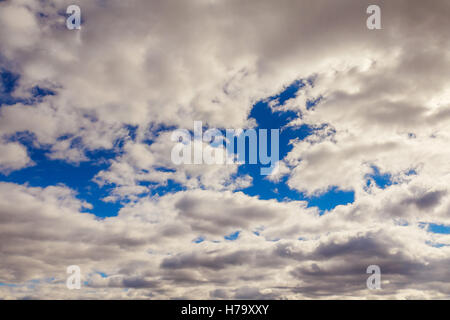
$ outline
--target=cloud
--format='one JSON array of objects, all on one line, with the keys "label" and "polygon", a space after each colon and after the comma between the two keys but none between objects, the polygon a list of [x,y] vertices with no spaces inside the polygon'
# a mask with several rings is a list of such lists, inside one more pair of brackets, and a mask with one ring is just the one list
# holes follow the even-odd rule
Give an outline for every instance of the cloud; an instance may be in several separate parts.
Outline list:
[{"label": "cloud", "polygon": [[[0,266],[2,277],[0,282],[11,284],[0,288],[3,297],[75,298],[79,297],[106,298],[161,298],[186,297],[206,298],[215,292],[224,297],[272,298],[369,297],[420,297],[437,298],[447,294],[448,289],[434,285],[435,279],[445,283],[447,273],[448,247],[437,248],[428,244],[434,241],[433,234],[416,224],[396,225],[389,219],[376,216],[377,208],[371,206],[374,212],[363,212],[364,208],[343,207],[323,217],[294,203],[280,203],[237,194],[198,190],[163,196],[157,199],[147,198],[121,210],[118,216],[99,220],[89,213],[82,213],[83,207],[88,205],[76,199],[74,192],[64,187],[33,188],[2,182],[0,190],[2,257]],[[65,289],[65,268],[73,263],[80,266],[86,283],[81,291],[76,292]],[[365,289],[366,267],[372,264],[381,265],[384,290],[374,293]],[[235,241],[224,240],[223,236],[238,228],[242,232]],[[41,279],[32,289],[25,284],[33,279]],[[205,241],[195,244],[191,241],[201,234]],[[206,211],[214,207],[207,201],[215,203],[215,212],[208,215]],[[126,292],[117,289],[128,288]],[[408,287],[409,294],[403,292]]]},{"label": "cloud", "polygon": [[27,153],[26,148],[22,145],[18,143],[7,143],[5,144],[0,144],[0,172],[5,173],[9,173],[9,172],[24,168],[32,164],[32,162]]},{"label": "cloud", "polygon": [[[20,76],[12,93],[16,104],[0,106],[0,171],[5,174],[34,164],[23,145],[9,139],[17,133],[31,133],[34,147],[48,150],[48,158],[73,163],[89,161],[90,151],[111,150],[115,153],[108,166],[93,178],[101,186],[113,186],[104,201],[123,201],[118,216],[101,219],[85,211],[93,208],[66,186],[33,187],[26,184],[0,182],[0,296],[4,298],[92,298],[113,299],[236,298],[278,299],[333,298],[449,298],[449,236],[431,233],[426,224],[450,224],[449,170],[449,39],[447,33],[450,7],[447,1],[376,1],[382,8],[382,30],[367,30],[365,21],[368,1],[317,1],[310,3],[295,1],[148,1],[79,1],[84,20],[81,31],[67,31],[63,13],[69,2],[19,0],[0,3],[0,67]],[[254,103],[281,92],[287,85],[298,79],[307,79],[295,97],[281,104],[271,103],[274,111],[292,110],[298,115],[289,126],[308,125],[313,133],[305,140],[292,139],[292,149],[279,165],[279,171],[270,179],[280,184],[286,177],[288,186],[309,196],[322,194],[331,188],[355,191],[355,201],[321,214],[304,201],[262,200],[239,191],[253,183],[250,177],[239,175],[238,166],[175,166],[170,160],[170,133],[173,128],[191,129],[195,119],[216,128],[248,128],[255,124],[248,116]],[[81,291],[70,291],[65,287],[66,267],[73,264],[81,266],[85,283]],[[365,285],[367,265],[378,264],[382,272],[382,291],[369,291]],[[382,188],[369,182],[374,167],[391,176],[391,184]],[[32,90],[38,86],[56,93],[35,99]],[[155,189],[166,187],[171,180],[179,187],[159,196]],[[240,231],[236,240],[224,240],[224,236]]]}]

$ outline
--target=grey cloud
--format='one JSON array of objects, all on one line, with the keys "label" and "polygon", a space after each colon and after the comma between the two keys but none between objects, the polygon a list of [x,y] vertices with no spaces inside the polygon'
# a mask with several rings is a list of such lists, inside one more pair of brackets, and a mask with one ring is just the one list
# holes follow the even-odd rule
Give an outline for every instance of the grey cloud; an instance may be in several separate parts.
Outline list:
[{"label": "grey cloud", "polygon": [[428,192],[425,194],[419,197],[412,200],[412,201],[418,208],[423,210],[432,208],[438,204],[439,204],[443,196],[447,195],[447,191],[435,191],[431,192]]},{"label": "grey cloud", "polygon": [[[117,216],[99,221],[81,210],[83,205],[67,187],[34,188],[7,183],[0,183],[0,282],[17,286],[0,286],[0,297],[7,299],[43,298],[160,299],[191,298],[293,299],[316,298],[449,298],[449,239],[417,226],[419,221],[448,224],[449,120],[449,20],[449,1],[374,1],[382,6],[382,31],[368,31],[365,10],[372,1],[214,1],[111,1],[105,2],[79,1],[87,20],[80,33],[69,33],[64,27],[64,18],[58,13],[60,2],[19,0],[0,3],[0,66],[22,75],[13,95],[29,99],[30,88],[37,85],[54,89],[56,93],[31,106],[20,103],[0,109],[0,171],[9,172],[32,164],[24,148],[3,139],[18,132],[29,131],[36,137],[35,146],[51,146],[49,157],[75,163],[86,160],[87,150],[111,149],[119,152],[108,169],[99,172],[94,181],[116,187],[106,200],[129,199]],[[160,125],[191,128],[193,120],[202,120],[210,126],[236,128],[249,126],[248,115],[254,102],[274,95],[295,80],[314,77],[314,84],[305,86],[293,99],[275,108],[295,110],[302,118],[293,119],[292,125],[328,126],[304,141],[292,141],[294,147],[283,163],[290,187],[311,195],[326,191],[332,186],[355,191],[355,202],[326,212],[321,216],[304,202],[263,200],[234,191],[251,182],[232,179],[238,167],[171,167],[168,132],[156,133]],[[66,266],[79,263],[90,286],[77,292],[68,292],[64,285]],[[150,191],[141,182],[163,185],[170,179],[182,184],[187,190],[159,197],[137,197]],[[365,184],[373,164],[391,174],[395,183],[385,190]],[[382,268],[383,290],[372,293],[365,288],[366,266],[377,263]],[[224,241],[223,236],[238,230],[242,232],[236,241]],[[314,109],[306,110],[306,100],[323,97]],[[132,139],[123,125],[136,125],[136,139]],[[35,19],[38,11],[45,13],[46,19]],[[191,242],[199,236],[206,238],[201,244]],[[31,288],[26,285],[34,279],[42,279]],[[169,172],[157,171],[158,166],[169,168]],[[414,132],[416,139],[408,139],[408,132]],[[99,271],[109,274],[106,278],[99,277]],[[405,174],[414,167],[416,175]],[[75,148],[72,139],[81,142]]]}]

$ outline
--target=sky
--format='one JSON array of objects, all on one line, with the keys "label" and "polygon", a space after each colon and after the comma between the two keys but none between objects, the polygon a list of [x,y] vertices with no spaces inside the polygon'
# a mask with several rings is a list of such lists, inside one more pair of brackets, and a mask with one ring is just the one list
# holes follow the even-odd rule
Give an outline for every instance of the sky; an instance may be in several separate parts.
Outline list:
[{"label": "sky", "polygon": [[[280,1],[259,0],[125,1],[3,0],[0,9],[0,299],[448,299],[450,295],[450,163],[450,79],[450,41],[448,37],[450,4],[443,0],[426,3],[417,0],[377,1],[354,0]],[[170,137],[177,128],[193,131],[195,121],[201,121],[205,129],[279,129],[279,160],[270,175],[261,175],[261,164],[175,164],[170,155],[176,143]],[[81,7],[82,23],[80,31],[66,29],[66,8],[74,3]],[[368,30],[366,8],[373,3],[381,8],[381,30]],[[78,291],[66,287],[68,265],[81,268],[82,286]],[[369,265],[380,266],[382,288],[371,291],[366,285]]]}]

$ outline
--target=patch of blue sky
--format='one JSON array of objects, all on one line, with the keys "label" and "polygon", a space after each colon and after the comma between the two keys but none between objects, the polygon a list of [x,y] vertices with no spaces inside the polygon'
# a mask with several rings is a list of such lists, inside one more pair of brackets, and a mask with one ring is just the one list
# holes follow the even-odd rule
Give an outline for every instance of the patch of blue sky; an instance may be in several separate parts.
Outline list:
[{"label": "patch of blue sky", "polygon": [[315,99],[309,100],[306,103],[306,107],[308,110],[312,109],[316,108],[314,107],[324,98],[321,96]]},{"label": "patch of blue sky", "polygon": [[5,69],[1,69],[0,72],[1,88],[0,92],[4,94],[11,94],[15,89],[18,83],[20,76],[21,75],[15,74]]},{"label": "patch of blue sky", "polygon": [[98,274],[103,278],[107,278],[108,276],[109,275],[105,273],[100,271],[95,272]]},{"label": "patch of blue sky", "polygon": [[[302,200],[308,202],[308,207],[318,207],[321,213],[334,208],[339,205],[344,205],[354,202],[354,191],[341,191],[335,187],[331,187],[326,193],[316,197],[307,197],[303,194],[290,188],[287,184],[287,176],[277,182],[269,181],[267,177],[260,174],[261,164],[244,164],[239,167],[238,171],[238,175],[250,175],[253,180],[253,184],[249,187],[242,190],[245,193],[251,196],[256,196],[263,200],[274,199],[279,201]],[[281,105],[288,100],[295,97],[297,93],[304,85],[304,81],[296,81],[278,95],[269,98],[256,103],[250,113],[249,117],[256,120],[257,126],[255,129],[280,129],[280,137],[279,144],[280,160],[284,158],[293,148],[291,141],[296,139],[303,140],[313,132],[311,128],[305,125],[297,127],[285,127],[289,122],[299,116],[295,111],[278,111],[269,106],[270,102],[276,100]],[[309,103],[311,108],[320,101],[320,98]],[[248,155],[248,145],[246,152]]]},{"label": "patch of blue sky", "polygon": [[381,173],[378,167],[374,166],[372,166],[373,173],[366,175],[367,181],[365,185],[370,186],[373,181],[379,188],[384,189],[392,185],[393,183],[392,179],[392,175],[389,173]]},{"label": "patch of blue sky", "polygon": [[3,105],[10,105],[16,103],[17,98],[13,97],[12,94],[17,86],[20,75],[16,74],[4,69],[0,69],[0,106]]},{"label": "patch of blue sky", "polygon": [[427,230],[429,232],[437,234],[450,234],[450,225],[439,224],[426,222],[419,222],[418,226],[423,229]]},{"label": "patch of blue sky", "polygon": [[[387,172],[381,172],[379,168],[376,166],[372,166],[372,171],[369,175],[368,173],[365,177],[366,179],[366,187],[369,187],[375,184],[378,188],[382,189],[386,189],[390,186],[395,185],[402,182],[396,180],[395,178],[391,173]],[[410,169],[402,173],[406,176],[410,176],[417,175],[417,173],[415,169]]]},{"label": "patch of blue sky", "polygon": [[91,161],[87,161],[76,164],[69,163],[63,160],[55,160],[49,159],[47,155],[49,151],[48,147],[43,147],[35,148],[32,135],[23,133],[10,138],[10,140],[19,141],[26,147],[29,155],[35,164],[26,168],[6,174],[0,174],[0,181],[22,184],[26,184],[32,187],[45,187],[57,185],[64,185],[74,190],[77,194],[77,198],[85,201],[94,206],[92,210],[87,209],[84,211],[94,213],[97,217],[115,216],[120,208],[120,204],[101,201],[101,199],[109,195],[112,187],[101,187],[92,180],[97,173],[101,170],[106,170],[109,166],[109,160],[115,158],[116,154],[113,150],[104,150],[86,153]]},{"label": "patch of blue sky", "polygon": [[450,234],[450,225],[434,224],[432,223],[428,225],[428,231],[438,234]]},{"label": "patch of blue sky", "polygon": [[197,238],[193,240],[193,244],[194,243],[198,244],[204,242],[205,240],[205,238],[201,236],[197,237]]},{"label": "patch of blue sky", "polygon": [[447,244],[437,243],[429,241],[426,241],[426,244],[432,247],[436,248],[440,248],[448,246]]},{"label": "patch of blue sky", "polygon": [[345,205],[353,203],[355,200],[355,195],[354,191],[350,191],[340,190],[336,187],[332,187],[325,193],[318,196],[311,197],[307,198],[308,203],[308,207],[318,207],[322,213],[333,209],[339,205]]},{"label": "patch of blue sky", "polygon": [[25,98],[17,97],[13,95],[15,90],[18,85],[20,79],[20,75],[12,72],[8,70],[2,68],[0,71],[0,107],[3,105],[11,105],[19,103],[30,105],[40,101],[46,96],[55,95],[54,91],[50,89],[37,86],[30,89],[31,97]]},{"label": "patch of blue sky", "polygon": [[237,240],[240,234],[240,231],[235,231],[237,232],[234,232],[228,235],[224,236],[224,239],[229,241],[233,241]]}]

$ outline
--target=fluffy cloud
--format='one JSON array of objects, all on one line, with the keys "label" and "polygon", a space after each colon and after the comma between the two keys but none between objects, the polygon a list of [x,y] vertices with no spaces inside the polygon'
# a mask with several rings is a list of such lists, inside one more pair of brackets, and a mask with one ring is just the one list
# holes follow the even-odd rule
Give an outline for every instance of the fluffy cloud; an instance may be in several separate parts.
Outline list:
[{"label": "fluffy cloud", "polygon": [[[216,190],[233,190],[245,188],[251,184],[251,177],[247,175],[243,176],[237,176],[238,164],[216,165],[209,165],[205,163],[197,165],[189,164],[175,165],[172,160],[171,152],[176,143],[171,140],[172,131],[163,131],[153,136],[151,144],[139,142],[127,141],[123,148],[123,155],[112,160],[110,167],[106,170],[101,171],[96,175],[95,180],[100,185],[115,185],[113,193],[107,200],[113,200],[126,198],[135,199],[137,195],[148,192],[157,187],[167,185],[169,179],[184,188],[193,189],[200,188]],[[224,155],[226,150],[222,147],[215,148],[203,142],[203,149],[209,148],[222,151]],[[151,183],[150,187],[144,187],[141,183]],[[191,141],[189,145],[192,151],[195,144]]]},{"label": "fluffy cloud", "polygon": [[16,170],[21,169],[27,166],[32,164],[32,162],[28,155],[25,147],[18,143],[8,143],[4,144],[0,144],[0,172],[7,173]]},{"label": "fluffy cloud", "polygon": [[[447,1],[376,1],[382,8],[382,30],[371,31],[366,28],[366,8],[372,1],[254,1],[250,2],[234,1],[79,1],[84,21],[81,31],[66,30],[64,12],[70,1],[0,1],[0,67],[20,75],[12,95],[18,102],[0,107],[0,171],[7,173],[33,164],[25,147],[9,138],[24,131],[33,135],[35,148],[48,147],[48,157],[75,163],[89,160],[88,152],[102,149],[115,150],[117,155],[93,179],[99,184],[115,186],[105,201],[125,200],[118,216],[100,219],[89,213],[90,205],[78,199],[76,193],[63,185],[40,188],[0,182],[0,297],[5,298],[329,298],[448,298],[450,289],[448,269],[450,236],[430,232],[429,223],[450,225],[449,155],[449,39],[444,30],[448,30],[450,6]],[[333,187],[355,191],[355,202],[320,214],[303,201],[262,200],[237,191],[251,183],[250,177],[237,175],[238,166],[175,166],[170,160],[170,130],[175,127],[191,129],[195,119],[208,126],[222,128],[246,128],[255,124],[248,116],[253,103],[277,93],[294,80],[308,79],[295,97],[281,104],[271,104],[274,110],[293,110],[298,116],[289,126],[308,125],[314,132],[305,140],[291,140],[293,147],[270,180],[280,181],[286,176],[288,186],[309,195],[319,195]],[[86,283],[80,291],[68,291],[64,284],[68,265],[80,265]],[[382,271],[382,290],[368,291],[365,285],[367,265],[378,264]],[[148,196],[153,187],[164,186],[171,179],[183,189],[160,196]],[[374,168],[390,177],[392,184],[383,190],[373,182]],[[51,90],[55,93],[38,99],[32,96],[35,86]],[[223,238],[240,231],[234,242]]]},{"label": "fluffy cloud", "polygon": [[[99,220],[90,214],[79,212],[86,205],[75,198],[75,194],[65,187],[32,188],[0,183],[2,257],[0,266],[3,282],[10,284],[1,288],[3,297],[68,298],[86,297],[97,298],[170,298],[176,297],[219,298],[261,297],[272,298],[368,297],[425,298],[439,298],[447,295],[450,287],[448,281],[448,247],[437,248],[434,244],[441,240],[417,223],[395,224],[393,218],[376,216],[379,209],[374,205],[341,207],[326,215],[320,216],[312,209],[307,209],[300,203],[281,203],[253,198],[245,195],[210,191],[191,191],[155,198],[142,198],[138,204],[122,208],[118,216]],[[86,284],[77,292],[65,289],[65,268],[73,264],[81,266]],[[383,273],[382,290],[375,292],[368,291],[365,286],[367,265],[381,265]],[[235,241],[224,240],[222,236],[239,229],[240,233]],[[406,209],[410,204],[399,196],[396,206]],[[37,280],[31,290],[26,281]],[[200,236],[204,242],[193,243]]]}]

